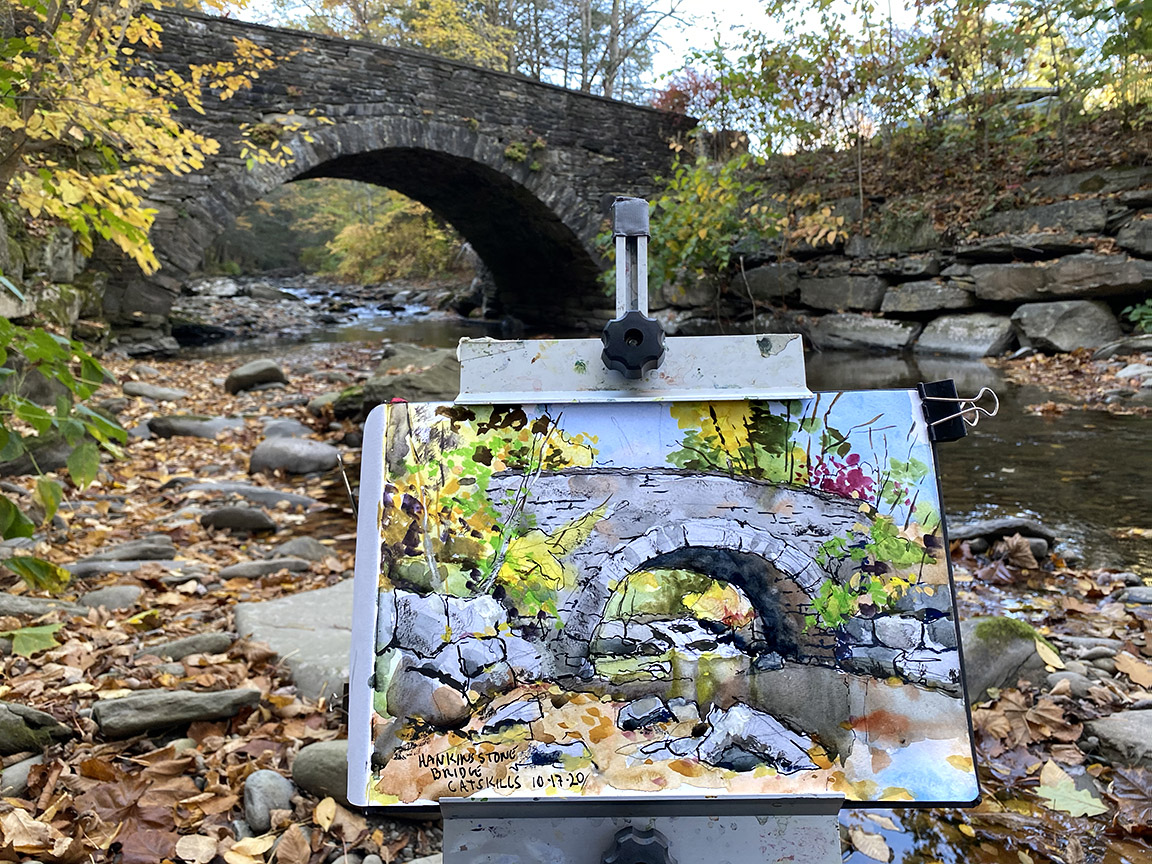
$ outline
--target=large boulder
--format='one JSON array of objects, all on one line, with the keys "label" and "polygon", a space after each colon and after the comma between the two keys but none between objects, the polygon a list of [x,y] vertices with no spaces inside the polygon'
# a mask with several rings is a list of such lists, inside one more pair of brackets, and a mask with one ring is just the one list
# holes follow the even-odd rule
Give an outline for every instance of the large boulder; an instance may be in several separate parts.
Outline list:
[{"label": "large boulder", "polygon": [[988,689],[1014,688],[1021,679],[1038,685],[1045,683],[1047,674],[1046,665],[1036,650],[1037,641],[1043,638],[1029,625],[1017,619],[995,616],[964,620],[961,625],[961,637],[964,650],[965,677],[969,701],[977,702],[988,698]]},{"label": "large boulder", "polygon": [[1101,301],[1066,300],[1052,302],[1023,304],[1013,314],[1011,319],[1018,331],[1022,346],[1067,353],[1079,348],[1096,348],[1120,338],[1122,334],[1117,319],[1107,304]]},{"label": "large boulder", "polygon": [[967,357],[997,356],[1013,344],[1014,333],[1011,320],[1006,316],[987,313],[973,313],[962,315],[948,315],[935,319],[926,326],[917,341],[914,351],[926,353],[936,353]]},{"label": "large boulder", "polygon": [[339,451],[335,446],[322,442],[309,439],[280,437],[264,439],[255,449],[250,457],[249,474],[265,472],[270,473],[279,469],[291,474],[307,474],[331,470],[339,465]]},{"label": "large boulder", "polygon": [[1086,723],[1086,733],[1099,738],[1099,753],[1114,765],[1152,768],[1152,710],[1129,710]]},{"label": "large boulder", "polygon": [[449,682],[440,670],[427,670],[423,668],[402,668],[392,676],[387,691],[387,702],[391,709],[400,712],[397,716],[404,718],[417,718],[434,727],[443,729],[457,728],[465,723],[471,715],[471,707],[464,692],[465,682]]},{"label": "large boulder", "polygon": [[391,350],[382,360],[375,373],[364,385],[363,400],[365,413],[377,405],[397,399],[408,401],[450,401],[459,394],[459,363],[452,349],[428,349],[415,346],[390,346]]}]

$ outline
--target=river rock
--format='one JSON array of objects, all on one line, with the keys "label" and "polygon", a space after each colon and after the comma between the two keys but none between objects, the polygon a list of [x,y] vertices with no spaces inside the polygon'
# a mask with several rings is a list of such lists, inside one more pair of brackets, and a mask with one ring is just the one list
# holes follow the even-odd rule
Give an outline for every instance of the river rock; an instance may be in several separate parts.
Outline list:
[{"label": "river rock", "polygon": [[336,554],[334,549],[311,537],[304,536],[290,539],[271,550],[269,557],[278,558],[300,558],[310,562],[320,562]]},{"label": "river rock", "polygon": [[260,560],[239,562],[220,569],[218,575],[221,579],[240,578],[256,579],[283,570],[291,572],[301,572],[309,569],[311,562],[298,558],[271,558]]},{"label": "river rock", "polygon": [[157,401],[178,402],[188,397],[188,392],[172,388],[167,388],[138,381],[128,381],[123,384],[123,391],[126,395],[151,399]]},{"label": "river rock", "polygon": [[941,316],[928,324],[917,341],[915,351],[921,353],[934,353],[970,357],[996,356],[1011,346],[1014,336],[1012,322],[1007,316],[985,313],[971,313],[973,314]]},{"label": "river rock", "polygon": [[631,731],[660,723],[674,721],[675,717],[669,709],[659,697],[651,696],[634,701],[621,708],[617,717],[617,726],[626,731]]},{"label": "river rock", "polygon": [[1023,346],[1066,353],[1081,348],[1096,348],[1117,339],[1122,335],[1117,319],[1107,304],[1100,301],[1066,300],[1052,302],[1023,304],[1012,314],[1011,319],[1016,326]]},{"label": "river rock", "polygon": [[816,309],[836,311],[854,310],[867,311],[879,310],[887,289],[887,282],[876,276],[844,275],[825,278],[812,278],[800,280],[801,301],[803,305]]},{"label": "river rock", "polygon": [[195,561],[168,559],[149,559],[133,561],[83,561],[65,565],[65,569],[76,579],[113,574],[133,573],[144,568],[164,570],[167,575],[160,578],[167,580],[182,575],[187,578],[204,573],[205,565]]},{"label": "river rock", "polygon": [[163,560],[172,560],[177,552],[170,535],[157,533],[148,535],[142,538],[102,548],[93,554],[81,559],[81,562]]},{"label": "river rock", "polygon": [[40,617],[57,610],[70,614],[84,615],[88,611],[78,604],[54,599],[29,597],[0,592],[0,616]]},{"label": "river rock", "polygon": [[880,309],[884,314],[913,313],[928,312],[949,309],[961,309],[976,305],[971,291],[960,284],[950,280],[932,279],[907,282],[891,286],[886,290]]},{"label": "river rock", "polygon": [[347,798],[348,740],[335,740],[315,743],[303,747],[297,755],[292,765],[292,778],[297,786],[318,798],[332,797],[344,806],[350,806]]},{"label": "river rock", "polygon": [[292,781],[273,770],[262,769],[253,772],[244,780],[244,819],[253,830],[261,835],[271,829],[271,810],[291,810],[295,788]]},{"label": "river rock", "polygon": [[406,668],[393,675],[387,691],[388,704],[403,712],[404,717],[417,718],[439,729],[451,729],[461,727],[470,716],[471,710],[468,700],[463,691],[464,682],[449,683],[440,675],[417,668]]},{"label": "river rock", "polygon": [[896,351],[905,349],[914,341],[921,329],[921,325],[913,322],[876,318],[853,313],[824,315],[811,326],[809,333],[810,339],[815,346],[822,349],[875,349]]},{"label": "river rock", "polygon": [[396,351],[381,361],[375,373],[364,385],[363,398],[364,412],[369,411],[378,404],[389,402],[397,398],[412,402],[452,400],[458,395],[460,368],[453,349],[421,349],[414,346],[392,346]]},{"label": "river rock", "polygon": [[225,380],[225,388],[228,393],[235,394],[267,383],[282,383],[286,384],[288,380],[280,366],[270,359],[263,359],[250,362],[232,371]]},{"label": "river rock", "polygon": [[326,411],[338,401],[341,395],[341,391],[332,391],[316,396],[307,402],[306,409],[311,416],[318,417],[322,416]]},{"label": "river rock", "polygon": [[1085,724],[1086,733],[1098,737],[1100,754],[1114,765],[1152,768],[1152,710],[1127,710]]},{"label": "river rock", "polygon": [[1051,547],[1058,541],[1055,533],[1038,522],[1021,517],[1005,517],[985,520],[981,520],[948,527],[948,540],[967,540],[979,537],[992,542],[1018,534],[1027,537],[1043,538]]},{"label": "river rock", "polygon": [[227,418],[198,415],[155,416],[147,421],[147,427],[151,433],[161,438],[182,437],[192,437],[210,439],[216,438],[226,429],[244,429],[244,421],[239,418]]},{"label": "river rock", "polygon": [[1152,353],[1152,333],[1129,336],[1112,342],[1097,349],[1092,356],[1094,360],[1109,359],[1119,356],[1143,353]]},{"label": "river rock", "polygon": [[212,529],[224,529],[236,532],[250,532],[275,531],[277,526],[273,519],[261,509],[241,506],[225,506],[208,511],[201,517],[200,522],[204,527]]},{"label": "river rock", "polygon": [[331,470],[339,465],[339,450],[332,445],[310,439],[292,438],[268,438],[261,442],[252,453],[249,466],[249,473],[271,472],[280,469],[292,474],[307,474]]},{"label": "river rock", "polygon": [[14,702],[0,701],[0,754],[4,756],[27,751],[40,751],[56,741],[65,740],[73,735],[73,730],[57,721],[50,715],[42,711]]},{"label": "river rock", "polygon": [[141,587],[133,585],[114,585],[100,588],[85,594],[77,601],[82,605],[89,608],[96,608],[103,607],[109,610],[121,610],[130,608],[136,604],[143,592]]},{"label": "river rock", "polygon": [[988,688],[1013,688],[1021,678],[1037,685],[1045,683],[1047,675],[1046,665],[1037,652],[1036,643],[1039,636],[1031,626],[1016,619],[992,616],[965,620],[961,624],[961,637],[964,649],[965,673],[968,697],[971,702],[978,702],[988,698]]},{"label": "river rock", "polygon": [[1142,585],[1130,587],[1121,592],[1119,599],[1125,602],[1137,604],[1152,604],[1152,586],[1147,586]]},{"label": "river rock", "polygon": [[201,692],[170,690],[155,690],[135,693],[124,697],[97,702],[93,709],[93,716],[104,735],[115,738],[126,737],[150,730],[185,724],[198,720],[224,719],[234,716],[244,708],[257,705],[261,697],[260,691],[253,689],[234,689],[225,691]]},{"label": "river rock", "polygon": [[24,798],[29,790],[28,781],[30,770],[35,766],[43,764],[44,758],[41,754],[12,764],[0,771],[0,797]]},{"label": "river rock", "polygon": [[203,492],[222,495],[236,495],[264,506],[273,507],[286,502],[289,506],[308,508],[315,504],[316,500],[310,497],[294,493],[284,492],[273,488],[233,482],[205,482],[185,486],[183,492]]},{"label": "river rock", "polygon": [[177,661],[193,654],[220,654],[228,651],[233,643],[232,635],[221,632],[208,632],[146,647],[137,652],[137,657],[150,655],[173,661]]},{"label": "river rock", "polygon": [[1123,227],[1116,235],[1116,241],[1117,245],[1140,257],[1147,258],[1152,258],[1152,214],[1144,214]]},{"label": "river rock", "polygon": [[266,438],[277,438],[281,437],[298,438],[309,438],[313,432],[311,428],[295,419],[282,418],[271,420],[265,423],[264,434]]},{"label": "river rock", "polygon": [[329,587],[295,594],[263,602],[238,603],[235,608],[235,624],[238,634],[268,645],[282,657],[290,670],[298,692],[308,698],[339,698],[347,680],[351,642],[349,622],[352,618],[353,580],[348,579]]},{"label": "river rock", "polygon": [[1088,698],[1090,689],[1096,683],[1085,675],[1074,671],[1065,670],[1052,673],[1047,676],[1046,681],[1049,688],[1054,688],[1062,682],[1067,681],[1071,689],[1072,694],[1078,698]]},{"label": "river rock", "polygon": [[746,705],[738,703],[726,710],[714,707],[707,717],[711,730],[701,743],[697,752],[700,760],[714,766],[742,772],[752,770],[761,765],[768,765],[783,773],[817,768],[808,754],[815,744],[808,736],[790,730],[769,714],[755,710]]}]

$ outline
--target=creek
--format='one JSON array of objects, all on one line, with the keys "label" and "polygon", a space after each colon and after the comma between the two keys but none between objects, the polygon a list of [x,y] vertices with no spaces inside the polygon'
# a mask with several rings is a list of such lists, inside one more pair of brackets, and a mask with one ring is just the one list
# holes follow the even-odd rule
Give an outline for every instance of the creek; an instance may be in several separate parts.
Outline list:
[{"label": "creek", "polygon": [[[1071,565],[1116,568],[1152,577],[1152,435],[1148,418],[1074,410],[1054,417],[1029,413],[1026,406],[1061,397],[1037,387],[1018,387],[981,361],[954,358],[815,352],[806,357],[808,384],[814,390],[901,388],[944,378],[955,379],[959,394],[972,397],[983,387],[993,388],[1001,402],[998,416],[984,419],[963,440],[938,447],[942,500],[950,525],[995,517],[1024,516],[1046,525],[1061,541],[1056,551]],[[371,289],[311,281],[306,289],[298,281],[284,287],[301,301],[291,306],[316,310],[313,326],[295,326],[286,332],[265,330],[263,336],[187,350],[184,356],[259,355],[284,359],[305,356],[333,343],[374,345],[386,340],[452,348],[461,337],[500,336],[500,323],[469,320],[407,300],[405,295],[419,294],[396,284],[388,286],[399,303],[389,303],[384,311],[368,299]],[[334,307],[334,300],[351,296],[358,299]],[[1147,529],[1146,535],[1124,530]]]}]

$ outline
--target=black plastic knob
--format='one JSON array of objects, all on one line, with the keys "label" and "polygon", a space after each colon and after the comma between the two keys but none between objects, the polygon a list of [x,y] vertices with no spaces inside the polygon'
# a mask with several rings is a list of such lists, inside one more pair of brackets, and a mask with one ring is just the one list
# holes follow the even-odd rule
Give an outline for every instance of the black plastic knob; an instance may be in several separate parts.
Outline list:
[{"label": "black plastic knob", "polygon": [[603,350],[602,358],[605,365],[631,379],[637,379],[661,364],[664,356],[664,333],[658,322],[634,309],[607,323],[602,333]]},{"label": "black plastic knob", "polygon": [[667,841],[660,832],[650,828],[644,829],[629,826],[618,831],[614,838],[613,846],[602,855],[601,864],[676,864],[670,854]]}]

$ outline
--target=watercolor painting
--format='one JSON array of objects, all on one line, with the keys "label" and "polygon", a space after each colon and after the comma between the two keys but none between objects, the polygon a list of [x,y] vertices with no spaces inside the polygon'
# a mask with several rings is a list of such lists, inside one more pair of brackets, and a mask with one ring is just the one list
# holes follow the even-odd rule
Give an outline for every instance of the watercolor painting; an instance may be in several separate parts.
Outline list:
[{"label": "watercolor painting", "polygon": [[377,472],[376,537],[359,536],[357,579],[373,578],[376,603],[353,639],[373,641],[369,722],[349,733],[367,739],[365,801],[371,804],[428,803],[445,796],[799,795],[834,791],[853,801],[913,805],[972,803],[978,795],[932,451],[915,391],[836,392],[790,403],[742,401],[497,406],[397,403],[379,407],[369,421],[365,470]]}]

